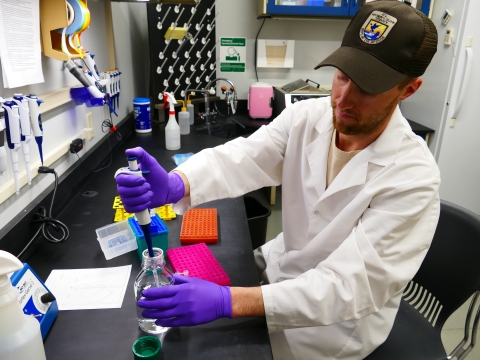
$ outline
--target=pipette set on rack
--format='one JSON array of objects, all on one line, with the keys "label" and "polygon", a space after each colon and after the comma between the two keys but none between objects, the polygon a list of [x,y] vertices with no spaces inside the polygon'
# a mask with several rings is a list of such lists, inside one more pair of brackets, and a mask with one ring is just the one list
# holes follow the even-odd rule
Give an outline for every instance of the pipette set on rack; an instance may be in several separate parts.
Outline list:
[{"label": "pipette set on rack", "polygon": [[65,61],[65,66],[79,81],[84,86],[71,89],[70,95],[77,105],[86,104],[87,107],[108,105],[110,112],[116,113],[119,106],[120,96],[120,76],[121,72],[117,69],[109,70],[103,73],[99,73],[94,59],[95,55],[88,51],[81,41],[81,36],[90,27],[91,15],[87,5],[87,0],[65,0],[63,1],[41,1],[40,6],[41,29],[44,54],[52,58]]},{"label": "pipette set on rack", "polygon": [[[155,28],[149,29],[151,53],[159,55],[154,57],[153,70],[155,68],[153,85],[156,103],[163,103],[163,92],[170,92],[177,98],[185,98],[185,89],[193,87],[200,88],[208,83],[216,73],[215,36],[216,19],[219,13],[215,11],[215,0],[202,0],[195,5],[177,4],[179,5],[155,4],[148,5],[147,10],[150,24],[157,24]],[[161,35],[164,41],[158,40]]]},{"label": "pipette set on rack", "polygon": [[[77,105],[85,103],[89,106],[99,106],[108,105],[111,112],[115,113],[120,104],[120,78],[121,72],[116,69],[99,73],[93,55],[82,46],[81,35],[90,26],[90,13],[87,6],[86,0],[66,0],[63,6],[58,2],[41,2],[41,16],[42,26],[51,30],[43,38],[45,55],[65,61],[65,66],[80,82],[84,87],[71,88],[71,96]],[[12,168],[16,195],[19,194],[23,181],[19,175],[19,157],[21,152],[25,164],[26,182],[31,186],[32,180],[29,143],[33,138],[37,144],[41,162],[43,166],[43,130],[40,112],[40,104],[44,102],[33,93],[27,96],[17,93],[11,98],[0,98],[0,175],[7,170],[7,148]],[[62,23],[62,13],[65,19]],[[48,21],[42,18],[46,16]]]},{"label": "pipette set on rack", "polygon": [[20,193],[19,166],[19,151],[22,150],[28,184],[31,185],[32,181],[30,166],[30,158],[29,141],[34,137],[37,144],[42,164],[43,166],[43,152],[42,148],[43,132],[39,107],[43,101],[37,98],[35,94],[25,96],[19,93],[15,93],[13,98],[5,98],[0,97],[0,173],[7,171],[7,157],[5,144],[9,150],[13,173],[16,194]]},{"label": "pipette set on rack", "polygon": [[[90,101],[86,100],[85,103],[89,106],[100,106],[106,104],[110,107],[110,111],[115,113],[117,115],[115,110],[119,108],[120,102],[120,78],[121,72],[117,69],[110,70],[100,73],[94,60],[95,55],[87,51],[82,58],[83,64],[81,65],[75,64],[83,73],[88,81],[85,85],[83,80],[82,80],[74,74],[81,83],[87,88],[90,95]],[[76,99],[75,91],[71,92],[72,98]],[[66,65],[73,74],[73,73],[69,66],[71,66],[68,61]],[[100,93],[95,90],[99,89]]]},{"label": "pipette set on rack", "polygon": [[99,74],[96,70],[96,64],[93,71],[88,68],[83,68],[83,66],[79,65],[72,60],[69,60],[65,65],[68,70],[77,78],[84,87],[78,87],[70,89],[70,94],[77,106],[85,103],[87,107],[90,107],[108,105],[111,112],[118,116],[116,112],[120,105],[120,77],[121,73],[118,69],[105,71]]}]

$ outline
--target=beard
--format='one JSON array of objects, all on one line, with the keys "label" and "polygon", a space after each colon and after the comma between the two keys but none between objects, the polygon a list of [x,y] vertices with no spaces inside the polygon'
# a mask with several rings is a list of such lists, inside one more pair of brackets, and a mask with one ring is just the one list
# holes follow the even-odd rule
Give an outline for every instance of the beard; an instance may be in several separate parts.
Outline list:
[{"label": "beard", "polygon": [[333,115],[332,119],[334,127],[336,131],[345,135],[370,135],[387,121],[388,121],[393,111],[397,104],[398,97],[384,107],[378,109],[368,116],[364,116],[351,110],[347,112],[341,111],[346,114],[355,118],[354,124],[347,124],[340,118],[336,116],[337,103],[331,98],[331,102]]}]

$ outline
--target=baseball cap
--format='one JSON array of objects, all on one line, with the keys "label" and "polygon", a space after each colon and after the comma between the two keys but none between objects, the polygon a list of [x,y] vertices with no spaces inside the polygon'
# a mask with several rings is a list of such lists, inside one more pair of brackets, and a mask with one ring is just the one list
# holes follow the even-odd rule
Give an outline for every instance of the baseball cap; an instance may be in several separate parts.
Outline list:
[{"label": "baseball cap", "polygon": [[423,75],[437,49],[438,36],[435,26],[424,14],[410,5],[396,0],[377,0],[363,5],[351,21],[346,30],[340,47],[320,63],[315,69],[326,66],[332,66],[337,68],[345,74],[361,89],[369,93],[378,94],[386,91],[397,85],[407,77],[418,77]]}]

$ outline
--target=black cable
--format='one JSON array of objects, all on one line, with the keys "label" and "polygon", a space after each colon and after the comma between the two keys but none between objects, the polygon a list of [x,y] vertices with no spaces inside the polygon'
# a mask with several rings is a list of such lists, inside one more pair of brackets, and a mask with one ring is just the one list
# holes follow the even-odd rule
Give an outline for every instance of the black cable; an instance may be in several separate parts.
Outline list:
[{"label": "black cable", "polygon": [[116,136],[118,141],[122,141],[122,135],[118,132],[116,127],[114,126],[111,115],[110,113],[110,119],[105,119],[102,123],[102,132],[104,133],[111,132],[115,133]]},{"label": "black cable", "polygon": [[[118,141],[122,141],[122,135],[118,132],[116,127],[114,126],[110,113],[110,119],[105,119],[102,123],[102,132],[104,133],[111,132],[115,133],[116,136]],[[96,173],[105,169],[109,167],[111,164],[113,160],[113,151],[110,143],[109,136],[107,136],[108,146],[109,144],[110,156],[110,160],[108,164],[106,166],[96,170],[92,170],[90,169],[85,165],[80,157],[77,152],[75,153],[80,161],[81,165],[87,170],[92,173]]]},{"label": "black cable", "polygon": [[90,172],[95,173],[99,172],[107,168],[111,165],[113,158],[113,153],[110,142],[109,137],[108,135],[107,137],[107,141],[109,146],[110,154],[110,158],[109,163],[105,166],[99,169],[93,170],[89,169],[83,162],[81,158],[78,154],[76,151],[75,153],[80,161],[80,163],[84,168]]},{"label": "black cable", "polygon": [[[53,204],[58,184],[58,176],[54,169],[43,166],[38,169],[38,172],[44,174],[49,173],[53,173],[55,177],[55,181],[53,194],[48,215],[45,207],[41,206],[35,216],[36,219],[32,221],[41,223],[40,227],[32,238],[18,255],[17,258],[20,258],[35,241],[41,232],[43,236],[47,241],[55,243],[63,242],[67,240],[69,236],[69,229],[65,224],[58,220],[53,218],[52,215]],[[114,132],[118,140],[121,141],[122,137],[114,125],[110,113],[110,119],[107,119],[102,122],[102,133]],[[89,171],[95,173],[105,169],[109,167],[113,160],[113,153],[109,138],[109,135],[107,137],[110,153],[110,161],[105,167],[95,170],[91,170],[87,168],[77,153],[75,153],[79,159],[81,164]],[[51,234],[48,227],[52,227],[54,230],[62,232],[62,236],[58,238]]]},{"label": "black cable", "polygon": [[[35,234],[22,251],[18,254],[17,258],[20,258],[33,243],[41,232],[43,236],[47,241],[54,243],[58,243],[66,241],[69,237],[69,229],[65,224],[58,220],[53,218],[52,213],[53,205],[58,185],[58,176],[54,169],[43,166],[39,168],[39,172],[44,174],[49,173],[53,173],[55,177],[54,188],[49,210],[47,215],[46,207],[42,206],[40,207],[38,212],[35,215],[35,219],[31,222],[37,223],[41,223],[40,227]],[[51,227],[58,232],[62,231],[62,236],[58,238],[51,234],[49,227]]]},{"label": "black cable", "polygon": [[257,43],[258,37],[260,33],[261,29],[262,29],[266,19],[264,16],[263,21],[261,27],[260,27],[258,32],[256,36],[255,43],[255,60],[254,58],[255,70],[256,78],[257,82],[259,81],[257,71]]}]

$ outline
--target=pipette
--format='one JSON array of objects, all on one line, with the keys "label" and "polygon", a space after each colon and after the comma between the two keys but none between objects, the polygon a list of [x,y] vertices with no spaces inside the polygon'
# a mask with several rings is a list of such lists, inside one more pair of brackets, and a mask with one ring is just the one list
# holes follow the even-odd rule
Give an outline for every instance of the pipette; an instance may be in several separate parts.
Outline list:
[{"label": "pipette", "polygon": [[30,125],[30,121],[29,108],[27,99],[23,97],[21,93],[15,93],[13,100],[17,105],[19,109],[20,122],[21,136],[21,145],[25,163],[25,168],[27,177],[27,181],[30,186],[33,179],[31,179],[30,164],[29,143],[32,137],[32,133]]},{"label": "pipette", "polygon": [[11,156],[12,167],[14,176],[15,188],[16,193],[19,194],[20,190],[18,175],[18,151],[21,146],[21,142],[19,112],[19,108],[11,99],[7,99],[7,101],[3,105],[5,112],[5,122],[7,138],[7,143],[10,150]]},{"label": "pipette", "polygon": [[115,70],[114,69],[112,73],[113,79],[113,87],[114,95],[112,101],[113,105],[116,110],[117,107],[117,102],[118,90],[117,75],[117,71]]},{"label": "pipette", "polygon": [[30,117],[30,121],[33,134],[39,150],[40,158],[43,167],[43,152],[42,148],[43,136],[43,129],[41,120],[40,107],[41,103],[43,103],[43,100],[37,98],[36,94],[31,94],[26,97],[28,104]]},{"label": "pipette", "polygon": [[121,91],[120,84],[120,75],[123,73],[118,70],[117,71],[117,88],[118,92],[117,97],[117,105],[118,109],[120,105],[120,89]]},{"label": "pipette", "polygon": [[84,74],[80,68],[76,64],[73,60],[70,60],[65,63],[65,67],[69,70],[71,74],[77,78],[83,86],[87,88],[90,94],[93,98],[102,99],[103,103],[108,105],[113,113],[117,116],[118,115],[110,103],[110,102],[105,99],[105,94],[100,90],[101,86],[97,82],[93,85]]},{"label": "pipette", "polygon": [[0,173],[6,172],[7,168],[7,156],[6,151],[4,145],[4,140],[5,122],[3,104],[5,101],[1,96],[0,99]]},{"label": "pipette", "polygon": [[97,81],[100,80],[99,74],[94,59],[94,55],[88,51],[87,50],[86,55],[83,59],[83,61],[88,69],[92,74],[92,75]]},{"label": "pipette", "polygon": [[110,76],[110,81],[111,95],[112,93],[111,99],[114,109],[116,106],[116,92],[115,71],[113,70],[109,72]]},{"label": "pipette", "polygon": [[76,65],[74,61],[70,60],[66,62],[65,67],[69,70],[71,74],[77,78],[82,84],[83,86],[87,88],[91,95],[95,98],[102,98],[105,96],[104,95],[97,86],[91,84],[91,83],[85,76],[80,68]]},{"label": "pipette", "polygon": [[[140,212],[134,214],[144,234],[145,239],[148,251],[150,257],[154,257],[151,234],[151,230],[150,226],[151,220],[150,214],[148,208]],[[120,168],[115,174],[115,179],[120,173],[130,174],[136,176],[142,176],[142,174],[148,172],[148,170],[143,170],[139,169],[137,161],[137,157],[128,157],[127,159],[129,164],[129,168]]]},{"label": "pipette", "polygon": [[83,73],[85,76],[93,86],[94,85],[96,84],[96,80],[94,78],[92,74],[89,70],[85,69],[83,69]]}]

